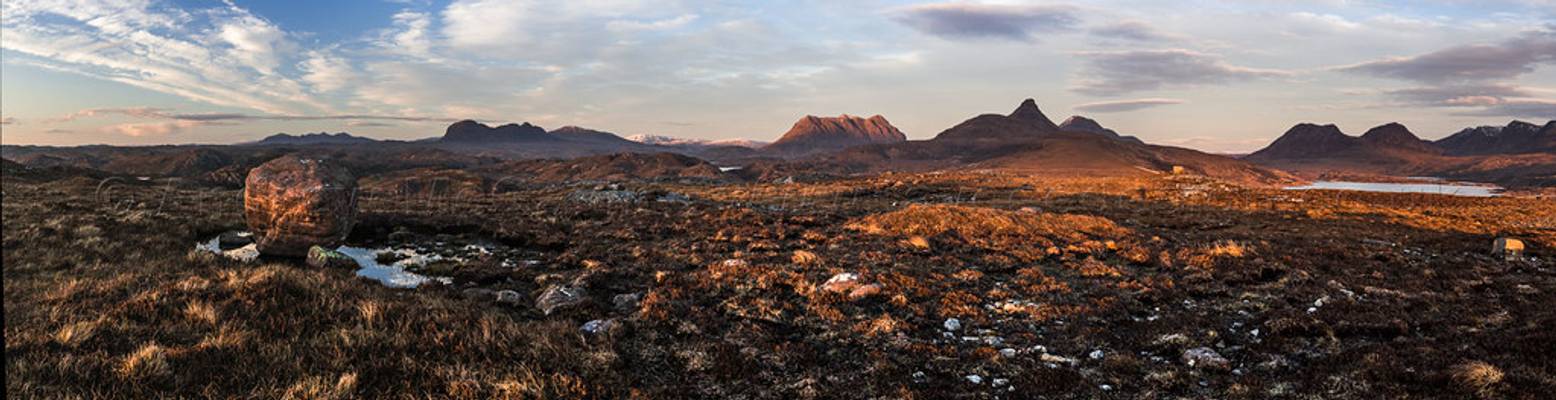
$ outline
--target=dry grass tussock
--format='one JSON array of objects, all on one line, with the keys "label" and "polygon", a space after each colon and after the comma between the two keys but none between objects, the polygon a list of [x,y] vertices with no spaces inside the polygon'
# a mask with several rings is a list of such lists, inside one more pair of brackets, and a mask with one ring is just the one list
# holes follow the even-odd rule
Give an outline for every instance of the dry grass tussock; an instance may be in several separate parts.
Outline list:
[{"label": "dry grass tussock", "polygon": [[928,248],[928,243],[924,238],[962,242],[988,249],[1001,250],[1026,259],[1040,259],[1045,257],[1048,247],[1082,243],[1094,243],[1096,248],[1080,248],[1084,251],[1105,250],[1102,239],[1120,239],[1130,236],[1130,230],[1119,226],[1109,219],[1100,216],[1052,213],[1037,211],[1015,211],[992,208],[957,205],[932,205],[914,204],[900,210],[863,217],[849,222],[847,228],[872,234],[906,236],[915,241],[915,247]]}]

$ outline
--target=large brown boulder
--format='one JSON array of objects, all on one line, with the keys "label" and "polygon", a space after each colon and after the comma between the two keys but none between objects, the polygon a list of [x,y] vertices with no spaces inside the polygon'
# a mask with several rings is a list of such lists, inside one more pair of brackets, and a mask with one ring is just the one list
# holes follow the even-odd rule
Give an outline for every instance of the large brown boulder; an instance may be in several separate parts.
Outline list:
[{"label": "large brown boulder", "polygon": [[344,240],[355,222],[357,211],[357,179],[345,168],[329,160],[289,155],[268,162],[251,170],[247,176],[244,197],[246,219],[261,253],[268,255],[296,257],[306,256],[310,248],[315,245],[332,248]]}]

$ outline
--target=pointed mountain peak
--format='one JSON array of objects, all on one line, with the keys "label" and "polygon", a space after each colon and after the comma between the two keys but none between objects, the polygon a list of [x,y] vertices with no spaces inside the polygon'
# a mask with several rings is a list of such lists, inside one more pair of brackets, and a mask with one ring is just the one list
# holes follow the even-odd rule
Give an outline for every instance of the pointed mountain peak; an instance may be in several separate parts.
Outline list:
[{"label": "pointed mountain peak", "polygon": [[1020,106],[1009,115],[1010,118],[1023,122],[1036,125],[1044,129],[1057,130],[1058,126],[1053,123],[1039,108],[1034,99],[1028,98],[1022,102]]}]

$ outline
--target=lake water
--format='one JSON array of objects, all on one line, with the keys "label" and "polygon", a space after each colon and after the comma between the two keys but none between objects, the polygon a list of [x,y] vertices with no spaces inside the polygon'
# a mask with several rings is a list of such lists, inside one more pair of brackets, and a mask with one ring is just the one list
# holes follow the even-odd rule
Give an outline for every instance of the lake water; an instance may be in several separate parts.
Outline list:
[{"label": "lake water", "polygon": [[1499,196],[1502,188],[1492,185],[1482,185],[1439,183],[1385,183],[1334,181],[1315,181],[1308,185],[1287,187],[1284,189],[1291,190],[1346,190],[1395,193],[1425,193],[1475,197],[1490,197]]}]

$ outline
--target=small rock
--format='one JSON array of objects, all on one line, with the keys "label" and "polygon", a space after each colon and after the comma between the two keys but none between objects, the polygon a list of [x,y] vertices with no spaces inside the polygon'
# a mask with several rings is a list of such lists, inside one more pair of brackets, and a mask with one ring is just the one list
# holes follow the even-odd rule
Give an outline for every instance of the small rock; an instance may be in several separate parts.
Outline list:
[{"label": "small rock", "polygon": [[975,374],[965,376],[965,379],[974,384],[982,384],[984,378]]},{"label": "small rock", "polygon": [[335,250],[328,249],[320,246],[313,246],[308,249],[306,260],[306,264],[316,268],[347,268],[356,269],[360,267],[356,261],[348,256]]},{"label": "small rock", "polygon": [[950,318],[945,321],[943,325],[946,330],[951,331],[956,331],[960,330],[962,326],[959,320],[955,318]]},{"label": "small rock", "polygon": [[657,198],[655,201],[669,203],[690,203],[691,199],[684,194],[673,192],[669,192]]},{"label": "small rock", "polygon": [[1017,351],[1012,348],[1004,348],[999,351],[1002,356],[1008,358],[1012,358],[1017,355]]},{"label": "small rock", "polygon": [[1009,384],[1009,380],[1004,378],[996,378],[991,381],[991,385],[997,387],[1001,387],[1005,386]]},{"label": "small rock", "polygon": [[495,292],[495,301],[498,303],[511,305],[520,303],[519,302],[523,300],[521,294],[516,291],[510,290],[502,290]]},{"label": "small rock", "polygon": [[822,289],[834,293],[847,293],[859,285],[859,276],[853,273],[844,272],[835,275],[823,283]]},{"label": "small rock", "polygon": [[1045,353],[1040,355],[1039,359],[1044,362],[1055,363],[1070,364],[1072,365],[1078,363],[1078,360],[1072,358],[1055,355],[1053,354]]},{"label": "small rock", "polygon": [[850,291],[848,295],[850,300],[858,300],[879,294],[882,289],[881,285],[872,283],[870,284],[859,286]]},{"label": "small rock", "polygon": [[571,201],[592,204],[632,203],[639,200],[639,194],[635,192],[623,190],[579,190],[570,194],[567,198]]},{"label": "small rock", "polygon": [[1208,347],[1200,347],[1187,350],[1182,354],[1182,359],[1185,364],[1191,367],[1222,370],[1227,369],[1230,365],[1230,361]]},{"label": "small rock", "polygon": [[618,325],[614,319],[595,319],[587,322],[581,326],[580,330],[587,334],[597,334],[608,333]]},{"label": "small rock", "polygon": [[1164,347],[1172,347],[1183,346],[1189,344],[1190,340],[1186,335],[1179,333],[1170,334],[1159,336],[1153,343],[1154,345]]},{"label": "small rock", "polygon": [[1524,244],[1521,240],[1512,238],[1502,237],[1495,240],[1493,244],[1492,254],[1503,257],[1505,259],[1511,261],[1521,258],[1524,251]]},{"label": "small rock", "polygon": [[545,315],[550,315],[557,310],[569,308],[580,305],[585,302],[585,291],[581,288],[575,288],[559,285],[553,285],[546,288],[536,300],[536,307],[540,309]]},{"label": "small rock", "polygon": [[615,309],[622,312],[630,312],[637,309],[643,295],[639,293],[626,293],[624,294],[618,294],[612,298],[612,302]]},{"label": "small rock", "polygon": [[1094,360],[1099,360],[1104,358],[1105,354],[1103,350],[1098,349],[1089,353],[1088,357]]}]

